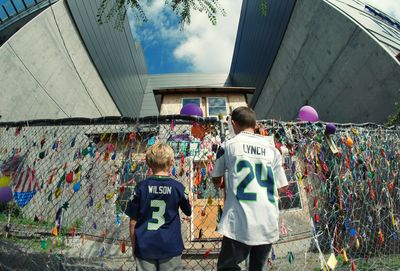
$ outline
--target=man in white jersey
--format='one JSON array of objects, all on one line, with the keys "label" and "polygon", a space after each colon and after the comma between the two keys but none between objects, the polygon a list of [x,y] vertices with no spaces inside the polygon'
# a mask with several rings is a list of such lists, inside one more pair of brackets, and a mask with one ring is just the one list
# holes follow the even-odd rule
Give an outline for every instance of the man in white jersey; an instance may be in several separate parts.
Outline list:
[{"label": "man in white jersey", "polygon": [[273,138],[260,136],[254,133],[256,122],[254,111],[247,107],[239,107],[234,110],[231,115],[232,126],[236,136],[222,144],[217,154],[217,159],[212,174],[214,183],[217,187],[221,183],[221,179],[227,170],[227,178],[225,182],[225,188],[226,196],[223,213],[218,226],[218,232],[223,235],[222,248],[218,259],[217,270],[241,270],[239,264],[250,255],[249,271],[263,270],[266,264],[268,255],[271,249],[272,243],[279,239],[279,232],[278,219],[279,215],[278,202],[278,192],[284,191],[288,185],[282,164],[282,156],[275,147]]}]

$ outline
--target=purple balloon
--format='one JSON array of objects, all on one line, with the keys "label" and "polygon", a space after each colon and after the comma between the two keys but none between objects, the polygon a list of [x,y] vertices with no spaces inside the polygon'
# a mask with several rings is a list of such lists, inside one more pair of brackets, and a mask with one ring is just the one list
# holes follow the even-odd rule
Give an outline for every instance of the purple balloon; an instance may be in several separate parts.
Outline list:
[{"label": "purple balloon", "polygon": [[201,117],[203,116],[203,112],[201,108],[196,104],[192,103],[189,103],[182,107],[182,108],[180,112],[181,115],[192,115]]},{"label": "purple balloon", "polygon": [[326,128],[325,133],[329,135],[330,135],[334,134],[336,130],[336,126],[332,123],[328,123],[326,126]]},{"label": "purple balloon", "polygon": [[319,117],[317,112],[313,107],[309,106],[302,106],[299,111],[298,118],[302,121],[315,122],[319,120]]},{"label": "purple balloon", "polygon": [[0,202],[8,202],[12,200],[12,191],[10,187],[7,186],[5,187],[0,188]]}]

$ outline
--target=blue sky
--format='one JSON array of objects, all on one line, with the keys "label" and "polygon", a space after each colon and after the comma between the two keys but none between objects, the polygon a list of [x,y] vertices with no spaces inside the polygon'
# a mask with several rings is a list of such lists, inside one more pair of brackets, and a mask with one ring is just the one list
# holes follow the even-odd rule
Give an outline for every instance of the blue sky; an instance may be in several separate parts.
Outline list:
[{"label": "blue sky", "polygon": [[177,59],[172,52],[180,45],[182,40],[186,39],[186,33],[179,31],[179,22],[177,17],[168,9],[160,9],[160,14],[156,17],[155,11],[146,13],[150,19],[149,22],[143,24],[138,27],[132,28],[135,36],[140,40],[146,57],[146,61],[148,68],[148,72],[152,74],[157,73],[180,73],[193,71],[192,63],[184,59]]},{"label": "blue sky", "polygon": [[242,0],[220,0],[221,4],[226,11],[228,16],[218,16],[218,22],[216,26],[211,25],[206,15],[198,12],[192,13],[192,22],[181,31],[177,17],[170,8],[165,6],[165,0],[152,0],[149,5],[144,7],[149,21],[137,27],[132,15],[130,21],[134,35],[139,39],[144,51],[149,74],[168,73],[203,72],[206,73],[228,73],[233,52]]},{"label": "blue sky", "polygon": [[[145,11],[150,21],[137,28],[131,15],[130,18],[133,34],[139,39],[144,50],[148,70],[150,74],[167,73],[195,72],[214,73],[228,73],[230,67],[236,35],[242,0],[219,0],[221,4],[227,13],[227,17],[219,16],[217,26],[212,26],[206,15],[196,12],[192,13],[192,23],[182,31],[179,30],[178,20],[174,13],[168,8],[165,8],[165,0],[152,0],[149,5],[145,7]],[[368,3],[390,15],[400,20],[400,0],[361,0],[365,3]],[[251,1],[260,1],[258,0],[248,0]]]}]

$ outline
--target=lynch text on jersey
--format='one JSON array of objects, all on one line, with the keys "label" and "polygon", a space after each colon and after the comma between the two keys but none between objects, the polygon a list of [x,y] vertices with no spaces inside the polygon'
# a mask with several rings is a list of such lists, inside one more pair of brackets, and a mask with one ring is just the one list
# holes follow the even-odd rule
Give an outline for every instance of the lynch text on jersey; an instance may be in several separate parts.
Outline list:
[{"label": "lynch text on jersey", "polygon": [[257,155],[261,155],[265,156],[266,154],[266,149],[262,147],[256,146],[251,145],[243,144],[243,151],[248,154]]},{"label": "lynch text on jersey", "polygon": [[149,192],[149,193],[156,194],[171,194],[172,188],[173,187],[165,186],[148,186]]}]

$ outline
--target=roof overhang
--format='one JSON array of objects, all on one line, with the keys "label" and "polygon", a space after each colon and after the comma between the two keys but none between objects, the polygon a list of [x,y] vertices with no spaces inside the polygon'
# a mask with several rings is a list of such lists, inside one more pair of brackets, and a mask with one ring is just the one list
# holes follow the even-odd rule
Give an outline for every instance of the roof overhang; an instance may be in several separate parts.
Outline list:
[{"label": "roof overhang", "polygon": [[178,94],[183,96],[189,94],[208,94],[212,95],[217,94],[240,94],[244,95],[249,94],[254,94],[256,88],[250,87],[182,87],[178,88],[165,88],[153,89],[153,92],[157,106],[159,111],[161,108],[162,99],[164,95],[169,95]]}]

